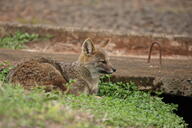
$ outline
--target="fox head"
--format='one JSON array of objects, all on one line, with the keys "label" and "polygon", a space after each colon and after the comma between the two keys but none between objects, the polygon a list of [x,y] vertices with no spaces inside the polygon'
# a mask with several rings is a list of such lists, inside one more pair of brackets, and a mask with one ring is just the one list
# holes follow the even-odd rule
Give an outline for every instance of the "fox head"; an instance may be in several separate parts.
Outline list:
[{"label": "fox head", "polygon": [[82,45],[82,51],[79,57],[78,62],[84,65],[92,72],[90,73],[103,74],[111,74],[116,71],[116,69],[112,67],[111,63],[109,61],[109,57],[105,51],[104,47],[105,48],[109,41],[109,40],[106,41],[98,47],[95,46],[92,40],[88,38],[88,39],[85,40]]}]

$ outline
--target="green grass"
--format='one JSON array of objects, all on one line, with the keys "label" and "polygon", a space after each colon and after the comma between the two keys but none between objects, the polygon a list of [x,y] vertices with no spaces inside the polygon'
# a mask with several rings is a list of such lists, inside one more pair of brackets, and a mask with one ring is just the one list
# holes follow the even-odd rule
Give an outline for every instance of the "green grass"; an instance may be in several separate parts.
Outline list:
[{"label": "green grass", "polygon": [[24,44],[31,41],[44,40],[46,40],[52,38],[53,36],[49,34],[42,36],[41,36],[38,34],[32,34],[21,32],[16,32],[15,34],[0,38],[0,48],[4,48],[17,49],[25,48],[25,45]]},{"label": "green grass", "polygon": [[2,82],[6,81],[6,77],[10,69],[13,67],[11,63],[5,61],[3,62],[0,61],[0,81]]},{"label": "green grass", "polygon": [[[81,95],[81,96],[68,95],[64,95],[63,93],[55,91],[50,92],[46,92],[41,88],[35,88],[29,91],[25,90],[19,85],[12,85],[7,83],[3,83],[0,87],[0,127],[27,127],[31,128],[36,127],[62,127],[77,128],[75,127],[83,128],[106,127],[113,128],[120,127],[151,128],[155,127],[160,128],[183,128],[187,126],[182,119],[172,112],[177,109],[177,105],[170,104],[166,104],[162,102],[161,98],[156,97],[152,96],[148,93],[140,91],[137,88],[133,83],[125,83],[117,82],[119,83],[103,82],[103,80],[100,84],[100,90],[98,95],[102,98],[98,98],[94,96]],[[8,73],[4,73],[5,76]]]}]

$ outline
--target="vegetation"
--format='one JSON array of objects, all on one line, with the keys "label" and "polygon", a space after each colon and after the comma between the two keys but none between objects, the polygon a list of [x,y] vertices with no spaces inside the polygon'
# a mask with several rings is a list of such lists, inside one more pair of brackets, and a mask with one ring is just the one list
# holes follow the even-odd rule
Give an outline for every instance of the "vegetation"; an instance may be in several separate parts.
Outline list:
[{"label": "vegetation", "polygon": [[0,65],[0,81],[3,82],[6,80],[6,77],[10,69],[13,67],[11,63],[4,61],[6,62],[1,62]]},{"label": "vegetation", "polygon": [[32,34],[20,32],[16,32],[15,34],[11,35],[1,38],[0,39],[0,48],[7,48],[16,49],[20,49],[25,47],[24,44],[31,41],[44,40],[49,39],[53,37],[52,35],[48,34],[44,36],[41,36],[37,34]]},{"label": "vegetation", "polygon": [[[151,96],[149,93],[143,92],[138,90],[134,83],[124,83],[120,82],[116,83],[108,82],[101,81],[100,86],[99,97],[95,96],[80,95],[80,96],[69,95],[65,95],[61,92],[55,91],[45,92],[43,88],[34,88],[29,91],[25,90],[19,85],[12,85],[8,83],[3,83],[0,87],[0,127],[27,127],[31,128],[36,127],[69,127],[74,128],[78,127],[81,128],[91,127],[96,128],[103,127],[107,127],[111,128],[116,127],[140,127],[147,128],[152,127],[163,128],[182,128],[186,126],[182,118],[172,112],[177,109],[177,105],[163,103],[160,98]],[[1,80],[5,78],[8,68],[5,68],[0,76]],[[106,77],[110,78],[109,76]]]}]

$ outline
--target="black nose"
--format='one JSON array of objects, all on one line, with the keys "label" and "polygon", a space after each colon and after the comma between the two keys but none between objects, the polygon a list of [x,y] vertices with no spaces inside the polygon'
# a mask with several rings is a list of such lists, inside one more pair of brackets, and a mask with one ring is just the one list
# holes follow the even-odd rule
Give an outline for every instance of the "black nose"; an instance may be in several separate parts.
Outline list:
[{"label": "black nose", "polygon": [[116,69],[112,68],[113,72],[116,72]]}]

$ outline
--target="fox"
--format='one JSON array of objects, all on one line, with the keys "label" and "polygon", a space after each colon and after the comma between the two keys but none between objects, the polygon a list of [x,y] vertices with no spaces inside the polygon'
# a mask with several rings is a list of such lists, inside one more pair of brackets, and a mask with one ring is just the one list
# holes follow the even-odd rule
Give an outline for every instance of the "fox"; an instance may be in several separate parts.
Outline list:
[{"label": "fox", "polygon": [[112,65],[110,61],[109,57],[105,49],[110,40],[109,39],[97,47],[89,37],[82,44],[81,52],[77,60],[71,63],[62,62],[49,58],[42,57],[38,58],[33,58],[26,61],[22,62],[17,65],[8,73],[7,80],[12,83],[22,84],[25,88],[30,88],[36,86],[44,86],[50,89],[59,89],[67,93],[78,95],[82,93],[89,94],[98,94],[100,76],[106,74],[111,74],[117,71]]}]

